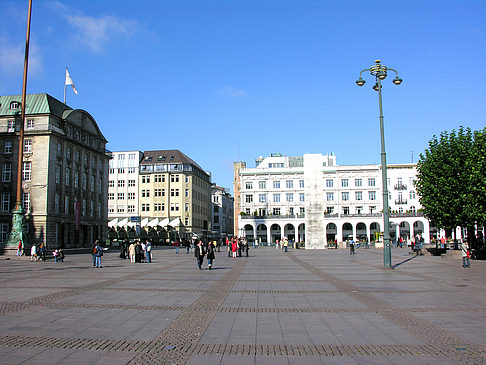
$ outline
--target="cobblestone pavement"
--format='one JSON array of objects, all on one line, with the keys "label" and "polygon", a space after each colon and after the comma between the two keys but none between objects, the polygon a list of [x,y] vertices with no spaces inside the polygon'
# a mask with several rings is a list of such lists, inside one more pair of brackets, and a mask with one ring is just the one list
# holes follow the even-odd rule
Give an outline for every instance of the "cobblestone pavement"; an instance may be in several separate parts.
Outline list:
[{"label": "cobblestone pavement", "polygon": [[298,250],[286,253],[272,248],[250,249],[250,257],[228,258],[225,252],[217,253],[214,270],[199,270],[192,255],[168,249],[155,249],[153,264],[134,264],[118,259],[116,253],[106,253],[102,269],[92,268],[91,255],[69,255],[64,263],[33,262],[23,259],[0,257],[0,364],[6,364],[239,364],[486,364],[486,262],[472,261],[472,269],[463,269],[460,261],[428,256],[411,256],[406,249],[393,249],[394,270],[385,270],[382,266],[383,258],[381,250],[358,249],[355,256],[343,250],[310,251]]}]

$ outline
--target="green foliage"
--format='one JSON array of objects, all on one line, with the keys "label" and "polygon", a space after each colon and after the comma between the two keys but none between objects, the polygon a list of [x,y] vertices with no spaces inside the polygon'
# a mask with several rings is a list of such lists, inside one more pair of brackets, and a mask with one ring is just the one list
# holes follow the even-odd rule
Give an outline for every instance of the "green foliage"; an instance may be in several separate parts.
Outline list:
[{"label": "green foliage", "polygon": [[470,128],[461,127],[457,133],[454,129],[450,133],[443,131],[438,139],[435,135],[429,142],[429,147],[420,157],[417,167],[417,180],[415,184],[425,215],[440,227],[451,228],[458,226],[464,227],[473,225],[477,222],[485,222],[486,192],[486,128],[481,131],[471,132]]}]

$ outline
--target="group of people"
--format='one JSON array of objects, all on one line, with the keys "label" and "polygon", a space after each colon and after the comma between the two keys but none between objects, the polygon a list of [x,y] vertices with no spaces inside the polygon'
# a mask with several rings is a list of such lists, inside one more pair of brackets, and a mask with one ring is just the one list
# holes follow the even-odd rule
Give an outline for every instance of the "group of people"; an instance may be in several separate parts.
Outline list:
[{"label": "group of people", "polygon": [[213,261],[215,258],[215,247],[213,242],[209,241],[205,243],[201,240],[199,240],[196,245],[194,249],[194,254],[197,260],[198,269],[202,270],[202,266],[204,261],[204,257],[207,257],[208,269],[212,271]]},{"label": "group of people", "polygon": [[228,257],[232,257],[234,258],[238,257],[242,257],[242,251],[244,251],[246,255],[246,257],[248,257],[249,251],[249,247],[248,243],[246,239],[233,237],[232,239],[226,238],[226,242],[228,253]]},{"label": "group of people", "polygon": [[128,249],[128,253],[131,263],[140,263],[144,262],[151,263],[152,261],[152,245],[150,241],[141,241],[139,240],[129,245]]},{"label": "group of people", "polygon": [[283,238],[280,242],[277,238],[276,243],[276,249],[281,248],[279,249],[283,249],[286,252],[288,252],[289,240],[287,238]]},{"label": "group of people", "polygon": [[[38,260],[41,259],[46,262],[47,249],[47,245],[43,241],[38,247],[36,243],[32,244],[31,249],[31,257],[30,262],[36,261],[40,261]],[[19,245],[19,247],[17,251],[17,255],[19,255],[19,249],[20,251],[20,255],[22,255],[22,251],[23,247],[21,247],[22,243],[20,240]]]}]

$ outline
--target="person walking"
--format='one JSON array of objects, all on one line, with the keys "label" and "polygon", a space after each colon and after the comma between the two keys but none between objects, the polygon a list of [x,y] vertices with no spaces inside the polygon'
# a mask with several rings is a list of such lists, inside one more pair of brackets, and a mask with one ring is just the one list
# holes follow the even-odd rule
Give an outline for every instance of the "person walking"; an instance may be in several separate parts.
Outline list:
[{"label": "person walking", "polygon": [[40,250],[40,256],[41,256],[43,261],[46,261],[46,252],[47,250],[45,242],[42,242],[39,248]]},{"label": "person walking", "polygon": [[244,243],[244,247],[246,255],[247,258],[249,255],[249,245],[247,240],[245,239]]},{"label": "person walking", "polygon": [[286,238],[284,241],[283,239],[284,252],[288,252],[288,241]]},{"label": "person walking", "polygon": [[350,250],[350,254],[355,254],[355,242],[352,238],[351,241],[349,243]]},{"label": "person walking", "polygon": [[186,248],[186,254],[189,254],[190,248],[190,241],[187,239],[185,239],[184,242],[184,244]]},{"label": "person walking", "polygon": [[137,263],[141,263],[142,247],[139,240],[138,242],[137,240],[135,247],[135,262]]},{"label": "person walking", "polygon": [[210,241],[209,240],[207,247],[207,254],[208,268],[210,270],[212,270],[213,261],[215,258],[215,249],[214,244]]},{"label": "person walking", "polygon": [[471,267],[470,262],[470,254],[468,242],[464,241],[461,246],[461,250],[463,265],[464,268],[469,268]]},{"label": "person walking", "polygon": [[178,239],[174,242],[174,244],[176,252],[176,254],[179,254],[179,249],[180,243]]},{"label": "person walking", "polygon": [[97,239],[93,244],[91,248],[92,262],[94,268],[96,265],[95,248],[98,243]]},{"label": "person walking", "polygon": [[146,244],[146,259],[148,263],[151,263],[151,258],[152,260],[151,253],[152,246],[150,241],[147,241]]},{"label": "person walking", "polygon": [[38,261],[37,252],[37,247],[34,243],[31,248],[31,257],[30,261],[32,262],[34,261]]},{"label": "person walking", "polygon": [[23,252],[23,245],[22,240],[19,240],[17,251],[17,256],[22,256]]},{"label": "person walking", "polygon": [[197,263],[200,270],[202,270],[202,264],[204,259],[205,253],[205,251],[201,240],[199,240],[197,245],[196,245],[194,253],[196,258],[197,258]]},{"label": "person walking", "polygon": [[132,242],[129,247],[128,250],[129,255],[131,264],[132,263],[135,263],[135,243]]},{"label": "person walking", "polygon": [[231,243],[232,257],[234,258],[238,257],[236,256],[237,252],[237,248],[238,244],[236,238],[234,238]]}]

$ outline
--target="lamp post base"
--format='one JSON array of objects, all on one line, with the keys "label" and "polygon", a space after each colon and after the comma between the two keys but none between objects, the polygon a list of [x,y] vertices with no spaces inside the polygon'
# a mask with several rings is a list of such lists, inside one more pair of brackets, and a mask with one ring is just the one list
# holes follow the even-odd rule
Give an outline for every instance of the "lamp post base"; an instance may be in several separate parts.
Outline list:
[{"label": "lamp post base", "polygon": [[21,239],[25,248],[26,242],[25,238],[27,237],[25,226],[25,211],[20,204],[14,208],[12,215],[12,228],[8,240],[0,246],[0,254],[5,255],[15,255],[18,247],[19,242]]}]

